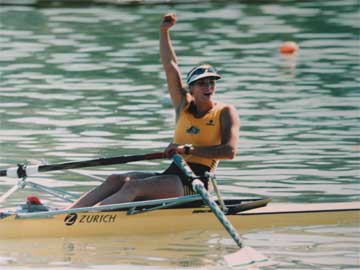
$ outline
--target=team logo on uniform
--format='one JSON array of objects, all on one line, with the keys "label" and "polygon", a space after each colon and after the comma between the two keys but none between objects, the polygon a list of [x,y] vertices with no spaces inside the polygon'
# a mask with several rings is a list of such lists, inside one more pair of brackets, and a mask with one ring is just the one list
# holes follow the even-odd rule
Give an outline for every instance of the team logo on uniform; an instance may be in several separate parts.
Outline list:
[{"label": "team logo on uniform", "polygon": [[69,226],[74,224],[76,222],[77,218],[78,217],[76,213],[70,213],[72,214],[68,214],[65,218],[64,221],[65,225]]},{"label": "team logo on uniform", "polygon": [[186,133],[191,134],[197,134],[201,131],[200,130],[199,128],[195,126],[192,126],[186,130]]},{"label": "team logo on uniform", "polygon": [[208,126],[215,126],[215,123],[213,119],[211,119],[205,124]]}]

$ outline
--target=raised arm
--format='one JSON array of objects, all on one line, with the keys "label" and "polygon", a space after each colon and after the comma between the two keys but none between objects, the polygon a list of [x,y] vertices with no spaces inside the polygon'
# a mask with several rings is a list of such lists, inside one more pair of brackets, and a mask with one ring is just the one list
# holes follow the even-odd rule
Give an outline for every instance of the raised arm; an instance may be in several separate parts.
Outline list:
[{"label": "raised arm", "polygon": [[171,97],[172,103],[177,113],[179,112],[186,103],[187,96],[183,82],[182,83],[181,73],[178,66],[176,56],[171,40],[169,31],[172,26],[176,24],[176,15],[173,13],[169,13],[164,15],[160,28],[160,53],[161,59],[166,76],[168,86],[168,90]]}]

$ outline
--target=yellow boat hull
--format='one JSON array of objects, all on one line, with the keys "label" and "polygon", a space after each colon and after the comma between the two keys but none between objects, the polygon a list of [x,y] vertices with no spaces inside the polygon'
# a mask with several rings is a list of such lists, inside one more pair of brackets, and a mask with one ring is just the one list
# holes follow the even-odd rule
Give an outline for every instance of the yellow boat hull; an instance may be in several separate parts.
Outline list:
[{"label": "yellow boat hull", "polygon": [[[96,236],[129,235],[172,233],[189,230],[220,230],[222,226],[208,208],[180,208],[176,209],[162,209],[128,216],[126,211],[93,212],[72,214],[61,214],[50,217],[22,218],[13,215],[0,219],[0,239],[19,238],[62,237],[81,237]],[[236,214],[227,216],[235,227],[241,233],[251,230],[265,229],[282,226],[304,226],[334,224],[360,224],[360,201],[350,203],[310,204],[303,205],[297,204],[290,205],[274,204],[262,208],[246,211]]]}]

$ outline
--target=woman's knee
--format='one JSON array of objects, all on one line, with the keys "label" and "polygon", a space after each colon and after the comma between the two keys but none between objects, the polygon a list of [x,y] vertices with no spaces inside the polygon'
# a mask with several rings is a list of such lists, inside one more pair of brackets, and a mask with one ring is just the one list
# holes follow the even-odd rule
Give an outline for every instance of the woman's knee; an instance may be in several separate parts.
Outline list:
[{"label": "woman's knee", "polygon": [[130,177],[126,175],[113,174],[108,177],[107,178],[103,184],[107,186],[111,186],[115,188],[115,187],[119,187],[123,186],[124,183],[130,181]]},{"label": "woman's knee", "polygon": [[134,179],[139,179],[147,177],[149,177],[149,174],[145,174],[136,172],[127,172],[129,173],[119,174],[113,174],[106,178],[105,182],[107,182],[111,183],[116,182],[127,182]]}]

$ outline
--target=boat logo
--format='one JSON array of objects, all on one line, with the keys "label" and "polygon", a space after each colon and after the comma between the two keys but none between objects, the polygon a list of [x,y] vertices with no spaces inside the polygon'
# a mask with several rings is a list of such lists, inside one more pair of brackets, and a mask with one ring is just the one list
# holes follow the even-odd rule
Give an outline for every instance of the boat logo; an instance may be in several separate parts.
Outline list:
[{"label": "boat logo", "polygon": [[96,214],[94,215],[90,214],[86,214],[78,216],[78,214],[76,213],[71,213],[66,216],[64,220],[65,225],[68,226],[74,225],[77,221],[78,224],[85,223],[112,223],[116,221],[116,214]]},{"label": "boat logo", "polygon": [[65,225],[69,226],[74,224],[76,222],[78,215],[75,213],[70,213],[72,214],[68,214],[65,218],[64,221]]}]

